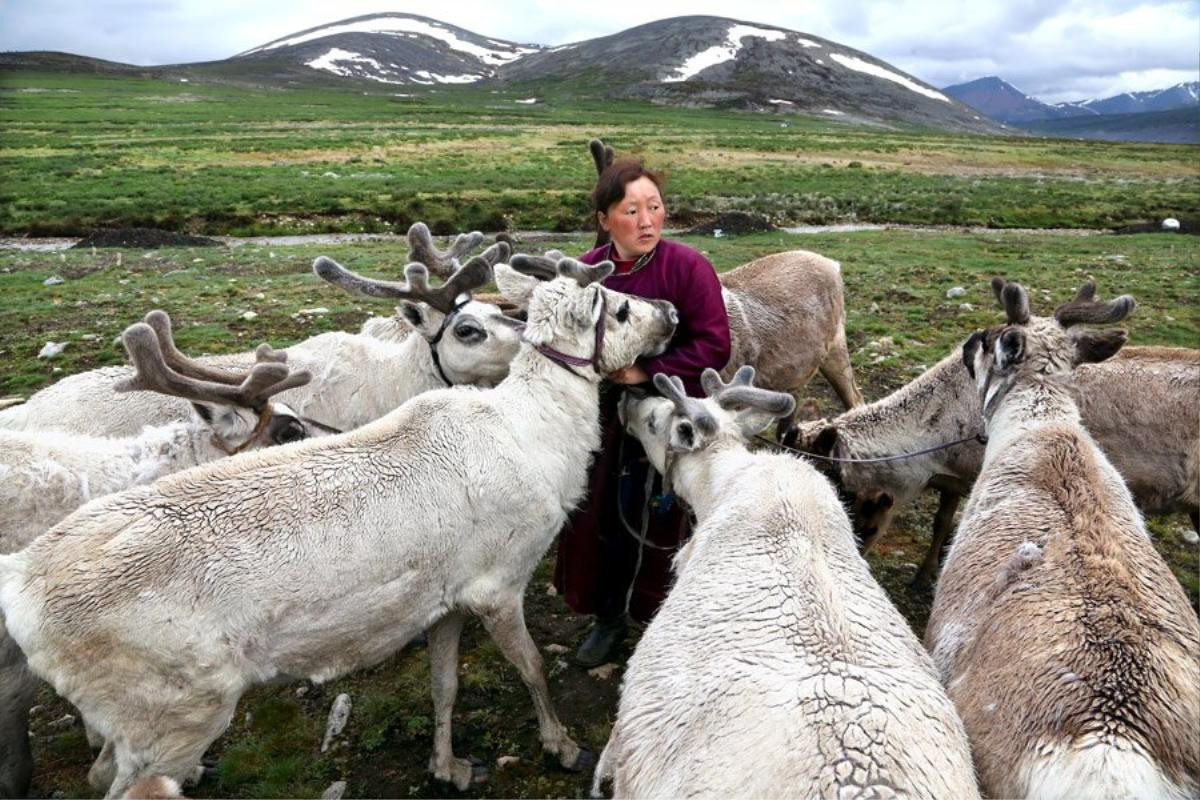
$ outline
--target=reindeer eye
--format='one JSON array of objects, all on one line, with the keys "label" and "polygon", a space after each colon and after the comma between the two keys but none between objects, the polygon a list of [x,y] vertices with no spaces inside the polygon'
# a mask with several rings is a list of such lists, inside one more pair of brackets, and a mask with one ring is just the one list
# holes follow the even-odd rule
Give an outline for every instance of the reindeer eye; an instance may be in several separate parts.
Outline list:
[{"label": "reindeer eye", "polygon": [[629,300],[626,300],[617,311],[615,316],[618,322],[623,323],[627,323],[630,312]]},{"label": "reindeer eye", "polygon": [[454,331],[455,337],[461,341],[466,342],[471,342],[480,341],[486,338],[486,332],[480,327],[472,323],[464,322],[455,326]]}]

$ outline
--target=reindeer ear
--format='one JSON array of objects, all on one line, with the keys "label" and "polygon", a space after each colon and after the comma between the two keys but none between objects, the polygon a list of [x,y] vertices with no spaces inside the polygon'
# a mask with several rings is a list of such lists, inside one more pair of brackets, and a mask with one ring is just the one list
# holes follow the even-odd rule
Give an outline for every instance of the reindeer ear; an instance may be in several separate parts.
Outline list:
[{"label": "reindeer ear", "polygon": [[527,307],[530,296],[533,290],[540,282],[537,278],[522,273],[504,263],[497,263],[494,268],[494,278],[498,289],[503,296],[519,308],[523,309]]},{"label": "reindeer ear", "polygon": [[670,449],[678,451],[691,451],[696,449],[698,442],[698,436],[694,425],[691,420],[685,418],[677,421],[673,426],[670,433]]},{"label": "reindeer ear", "polygon": [[814,439],[811,446],[811,452],[818,455],[829,456],[836,445],[838,436],[838,428],[834,425],[827,425]]},{"label": "reindeer ear", "polygon": [[975,331],[963,345],[962,354],[962,361],[971,379],[975,379],[974,361],[977,353],[985,341],[985,334],[981,331]]},{"label": "reindeer ear", "polygon": [[402,300],[396,308],[403,318],[415,328],[420,329],[426,324],[427,318],[427,314],[424,308],[420,304],[405,300]]},{"label": "reindeer ear", "polygon": [[1071,338],[1075,348],[1073,360],[1074,365],[1085,363],[1095,363],[1103,361],[1115,355],[1127,341],[1127,331],[1120,329],[1109,329],[1107,330],[1081,330],[1077,333],[1073,332]]},{"label": "reindeer ear", "polygon": [[1002,332],[995,343],[995,356],[996,366],[1003,371],[1024,360],[1025,352],[1025,334],[1020,330],[1010,326]]}]

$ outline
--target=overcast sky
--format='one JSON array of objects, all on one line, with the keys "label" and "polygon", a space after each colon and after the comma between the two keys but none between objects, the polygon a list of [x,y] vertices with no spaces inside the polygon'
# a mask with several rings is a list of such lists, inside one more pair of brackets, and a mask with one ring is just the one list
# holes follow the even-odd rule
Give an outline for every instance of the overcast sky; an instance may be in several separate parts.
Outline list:
[{"label": "overcast sky", "polygon": [[0,0],[0,50],[58,50],[132,64],[149,65],[222,59],[293,32],[363,14],[393,11],[429,16],[485,36],[521,42],[554,45],[610,34],[656,19],[693,14],[724,16],[806,32],[864,51],[938,87],[989,75],[999,75],[1026,93],[1047,102],[1105,97],[1127,91],[1150,90],[1200,78],[1200,1],[1160,2],[1153,0],[971,0],[962,3],[925,0],[745,0],[734,2],[530,0],[444,0],[440,3],[355,0],[41,0]]}]

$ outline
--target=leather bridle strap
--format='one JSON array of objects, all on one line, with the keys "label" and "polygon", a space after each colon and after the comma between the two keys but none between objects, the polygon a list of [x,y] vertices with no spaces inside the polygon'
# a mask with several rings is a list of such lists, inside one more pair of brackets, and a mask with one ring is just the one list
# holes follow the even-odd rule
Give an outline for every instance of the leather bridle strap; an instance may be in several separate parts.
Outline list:
[{"label": "leather bridle strap", "polygon": [[595,327],[594,336],[594,349],[591,359],[567,354],[545,345],[534,345],[535,349],[541,354],[578,377],[588,379],[571,368],[571,366],[591,366],[599,376],[600,372],[599,362],[602,356],[605,332],[606,304],[606,298],[602,291],[600,297],[601,301],[600,314]]},{"label": "leather bridle strap", "polygon": [[445,316],[437,332],[431,339],[427,340],[430,348],[432,360],[436,371],[447,387],[454,385],[446,375],[440,361],[437,346],[443,337],[445,332],[453,320],[469,300],[465,300],[454,306],[452,310]]}]

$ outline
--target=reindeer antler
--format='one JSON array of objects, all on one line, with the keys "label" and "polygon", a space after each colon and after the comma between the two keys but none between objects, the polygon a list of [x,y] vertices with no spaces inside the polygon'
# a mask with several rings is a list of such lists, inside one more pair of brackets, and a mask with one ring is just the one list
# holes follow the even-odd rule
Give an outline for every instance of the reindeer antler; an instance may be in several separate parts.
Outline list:
[{"label": "reindeer antler", "polygon": [[1023,325],[1028,323],[1030,316],[1030,306],[1027,292],[1019,283],[1006,281],[999,277],[994,277],[991,282],[993,290],[998,300],[1005,309],[1008,323]]},{"label": "reindeer antler", "polygon": [[707,395],[717,401],[718,405],[727,410],[751,408],[776,416],[784,416],[791,413],[795,407],[795,399],[790,395],[753,386],[755,371],[751,365],[744,365],[737,370],[730,383],[724,383],[716,370],[709,368],[705,369],[701,376],[701,383]]},{"label": "reindeer antler", "polygon": [[[446,315],[452,311],[460,294],[469,294],[492,280],[492,267],[482,255],[472,258],[452,275],[442,286],[435,289],[430,287],[427,266],[416,262],[405,265],[406,282],[383,281],[365,277],[348,270],[333,260],[323,256],[314,261],[313,270],[322,279],[345,290],[373,297],[388,299],[407,299],[425,303]],[[505,247],[501,242],[488,249]]]},{"label": "reindeer antler", "polygon": [[[248,372],[235,376],[230,373],[222,373],[219,380],[208,380],[173,369],[167,362],[158,332],[146,322],[130,325],[121,335],[128,355],[136,370],[135,375],[114,385],[115,391],[149,390],[189,400],[226,403],[259,411],[273,395],[307,383],[312,379],[311,373],[303,370],[291,374],[287,365],[275,360],[259,361]],[[186,368],[190,370],[197,363],[188,359]]]},{"label": "reindeer antler", "polygon": [[1118,322],[1128,316],[1136,306],[1136,302],[1132,296],[1123,295],[1106,302],[1095,301],[1096,287],[1095,282],[1087,281],[1077,291],[1073,299],[1058,306],[1054,312],[1054,317],[1062,327],[1067,328],[1075,324],[1085,323],[1090,324],[1106,324]]},{"label": "reindeer antler", "polygon": [[555,250],[549,250],[542,256],[519,253],[512,256],[508,263],[512,267],[519,272],[536,278],[540,280],[552,280],[558,276],[557,263],[565,257],[561,251]]},{"label": "reindeer antler", "polygon": [[[1117,322],[1128,316],[1137,306],[1133,296],[1123,295],[1107,302],[1096,301],[1096,283],[1089,280],[1081,285],[1072,299],[1058,306],[1052,315],[1062,327],[1066,328],[1076,324],[1108,324]],[[1003,278],[993,277],[991,284],[996,297],[1004,306],[1009,324],[1026,324],[1030,316],[1030,307],[1027,291],[1019,284],[1006,282]]]},{"label": "reindeer antler", "polygon": [[407,235],[410,246],[410,260],[423,264],[436,275],[444,279],[451,275],[457,268],[457,263],[482,242],[484,236],[479,230],[458,235],[446,251],[438,250],[434,244],[431,232],[424,222],[416,222],[410,228]]},{"label": "reindeer antler", "polygon": [[[246,374],[213,367],[188,357],[178,350],[173,340],[172,323],[168,314],[164,310],[156,309],[147,313],[143,320],[155,333],[166,364],[177,371],[195,378],[234,385],[242,382]],[[273,362],[284,363],[287,359],[287,352],[274,350],[266,343],[261,343],[256,351],[256,362]]]},{"label": "reindeer antler", "polygon": [[615,155],[612,147],[607,145],[597,137],[589,141],[589,147],[596,169],[598,177],[609,166],[613,163]]}]

